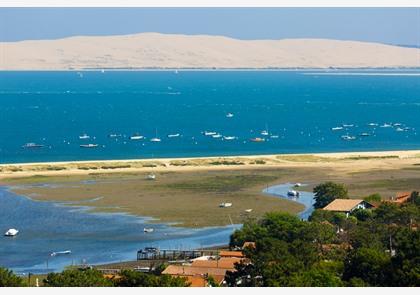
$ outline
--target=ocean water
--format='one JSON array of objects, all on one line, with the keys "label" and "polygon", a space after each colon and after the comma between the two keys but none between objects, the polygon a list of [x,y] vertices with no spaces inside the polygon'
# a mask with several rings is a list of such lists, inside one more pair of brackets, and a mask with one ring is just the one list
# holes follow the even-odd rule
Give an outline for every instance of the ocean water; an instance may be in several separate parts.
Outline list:
[{"label": "ocean water", "polygon": [[[44,273],[61,270],[67,266],[74,264],[96,264],[135,260],[137,251],[145,247],[157,247],[161,249],[172,249],[187,250],[218,245],[226,245],[232,232],[241,225],[194,229],[169,226],[165,224],[148,224],[148,219],[124,214],[104,213],[92,213],[87,211],[88,207],[72,207],[57,203],[35,201],[25,197],[16,195],[5,188],[0,187],[0,259],[0,266],[9,268],[18,273]],[[4,237],[3,233],[10,228],[18,228],[19,234],[14,237]],[[51,252],[71,250],[71,254],[66,255],[50,256]],[[144,233],[144,227],[154,227],[154,233]]]},{"label": "ocean water", "polygon": [[[38,162],[47,161],[204,156],[255,154],[416,149],[420,149],[420,71],[405,71],[178,71],[132,71],[36,72],[0,72],[0,163]],[[221,139],[203,135],[202,131],[212,131],[222,134]],[[24,144],[30,142],[42,144],[44,148],[21,148]],[[128,138],[137,132],[147,139],[133,141]],[[98,144],[97,148],[80,148],[81,144]],[[265,137],[265,142],[250,142],[254,137]],[[78,136],[87,133],[91,139],[80,140]],[[342,135],[354,136],[355,140],[343,140]],[[341,127],[344,123],[347,127],[333,132],[332,127]],[[167,134],[180,133],[179,137],[168,138]],[[150,142],[153,137],[161,137],[161,142]],[[110,138],[109,134],[121,134],[120,138]],[[224,140],[222,136],[233,136],[233,140]],[[393,126],[381,128],[384,122]],[[269,135],[260,135],[266,128]],[[233,118],[225,117],[232,112]]]}]

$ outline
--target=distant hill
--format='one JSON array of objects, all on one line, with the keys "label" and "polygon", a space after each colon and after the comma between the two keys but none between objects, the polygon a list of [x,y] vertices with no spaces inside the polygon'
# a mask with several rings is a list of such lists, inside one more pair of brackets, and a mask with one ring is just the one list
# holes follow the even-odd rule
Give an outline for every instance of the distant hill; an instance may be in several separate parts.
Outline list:
[{"label": "distant hill", "polygon": [[368,68],[420,67],[420,49],[374,43],[320,39],[247,40],[240,40],[219,36],[197,35],[179,35],[152,33],[140,33],[142,34],[111,36],[84,36],[72,37],[54,40],[32,40],[16,42],[0,42],[0,70],[56,70],[79,69],[129,69],[152,68],[218,68],[223,69],[246,68]]}]

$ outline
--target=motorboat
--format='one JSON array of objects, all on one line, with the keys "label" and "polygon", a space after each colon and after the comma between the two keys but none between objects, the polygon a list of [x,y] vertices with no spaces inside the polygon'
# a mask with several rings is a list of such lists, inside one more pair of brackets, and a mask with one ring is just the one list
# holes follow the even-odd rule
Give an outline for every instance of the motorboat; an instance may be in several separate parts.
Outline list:
[{"label": "motorboat", "polygon": [[234,117],[234,114],[232,113],[227,113],[226,116],[228,118],[230,118]]},{"label": "motorboat", "polygon": [[109,134],[109,138],[115,138],[122,137],[122,134]]},{"label": "motorboat", "polygon": [[369,123],[368,126],[372,127],[376,127],[380,124],[374,123]]},{"label": "motorboat", "polygon": [[264,138],[256,137],[255,138],[251,138],[250,141],[253,142],[263,142],[266,140]]},{"label": "motorboat", "polygon": [[141,135],[137,133],[133,134],[131,137],[130,135],[130,140],[139,140],[144,139],[144,136]]},{"label": "motorboat", "polygon": [[228,203],[222,202],[224,203],[220,203],[219,206],[221,208],[225,208],[232,207],[232,203]]},{"label": "motorboat", "polygon": [[224,136],[223,139],[226,140],[234,140],[237,138],[234,136]]},{"label": "motorboat", "polygon": [[297,197],[299,196],[299,192],[295,190],[289,190],[287,193],[287,195],[293,197]]},{"label": "motorboat", "polygon": [[349,140],[354,140],[357,138],[355,136],[345,135],[344,135],[340,137],[344,140],[346,140],[351,141]]},{"label": "motorboat", "polygon": [[393,126],[390,124],[385,123],[380,126],[378,127],[383,128],[389,128]]},{"label": "motorboat", "polygon": [[66,250],[64,251],[53,252],[49,255],[51,256],[66,255],[71,254],[71,250]]},{"label": "motorboat", "polygon": [[145,228],[143,229],[145,233],[151,233],[155,230],[152,228]]},{"label": "motorboat", "polygon": [[86,134],[79,135],[79,139],[83,140],[90,139],[90,136],[85,133]]},{"label": "motorboat", "polygon": [[146,177],[147,180],[155,180],[156,179],[156,175],[154,174],[148,174]]},{"label": "motorboat", "polygon": [[158,137],[157,128],[155,130],[155,137],[151,138],[150,141],[153,142],[161,142],[161,139]]},{"label": "motorboat", "polygon": [[217,132],[209,131],[205,131],[202,133],[206,136],[212,136],[217,134]]},{"label": "motorboat", "polygon": [[250,213],[254,210],[252,209],[246,209],[245,211],[246,213]]},{"label": "motorboat", "polygon": [[370,134],[365,132],[363,133],[362,133],[359,135],[365,137],[370,136]]},{"label": "motorboat", "polygon": [[355,127],[354,126],[354,124],[343,124],[342,127],[347,128]]},{"label": "motorboat", "polygon": [[279,138],[279,135],[271,135],[270,138],[275,139]]},{"label": "motorboat", "polygon": [[263,130],[263,132],[262,130],[260,134],[264,136],[268,136],[269,134],[270,133],[266,130]]},{"label": "motorboat", "polygon": [[81,144],[80,147],[83,148],[97,148],[98,146],[98,144],[93,144],[89,143],[91,144]]},{"label": "motorboat", "polygon": [[9,237],[13,237],[17,235],[19,232],[19,230],[12,228],[8,230],[7,230],[4,235],[5,236]]},{"label": "motorboat", "polygon": [[166,136],[169,138],[179,137],[181,135],[178,133],[174,134],[170,134]]},{"label": "motorboat", "polygon": [[212,135],[212,138],[220,138],[223,136],[220,134],[216,134]]},{"label": "motorboat", "polygon": [[343,130],[343,127],[339,126],[335,127],[332,127],[331,130],[334,131]]},{"label": "motorboat", "polygon": [[399,127],[395,129],[395,131],[400,132],[406,131],[402,128]]},{"label": "motorboat", "polygon": [[41,144],[31,143],[27,143],[23,145],[22,148],[41,148],[45,146]]}]

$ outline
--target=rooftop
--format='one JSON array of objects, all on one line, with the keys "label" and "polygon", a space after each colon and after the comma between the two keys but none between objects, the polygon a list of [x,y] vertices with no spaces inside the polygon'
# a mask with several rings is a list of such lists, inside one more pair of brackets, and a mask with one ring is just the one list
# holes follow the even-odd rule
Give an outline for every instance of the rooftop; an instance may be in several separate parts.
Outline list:
[{"label": "rooftop", "polygon": [[346,212],[350,211],[356,207],[356,206],[365,201],[360,199],[336,199],[323,208],[323,210],[333,211]]}]

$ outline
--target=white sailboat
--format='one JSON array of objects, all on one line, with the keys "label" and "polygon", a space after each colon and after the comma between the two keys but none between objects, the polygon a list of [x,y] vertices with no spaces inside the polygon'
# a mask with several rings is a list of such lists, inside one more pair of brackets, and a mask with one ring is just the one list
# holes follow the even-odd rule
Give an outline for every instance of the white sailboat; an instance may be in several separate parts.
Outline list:
[{"label": "white sailboat", "polygon": [[159,142],[162,140],[158,137],[157,133],[157,129],[156,127],[155,133],[155,137],[150,139],[151,142]]}]

